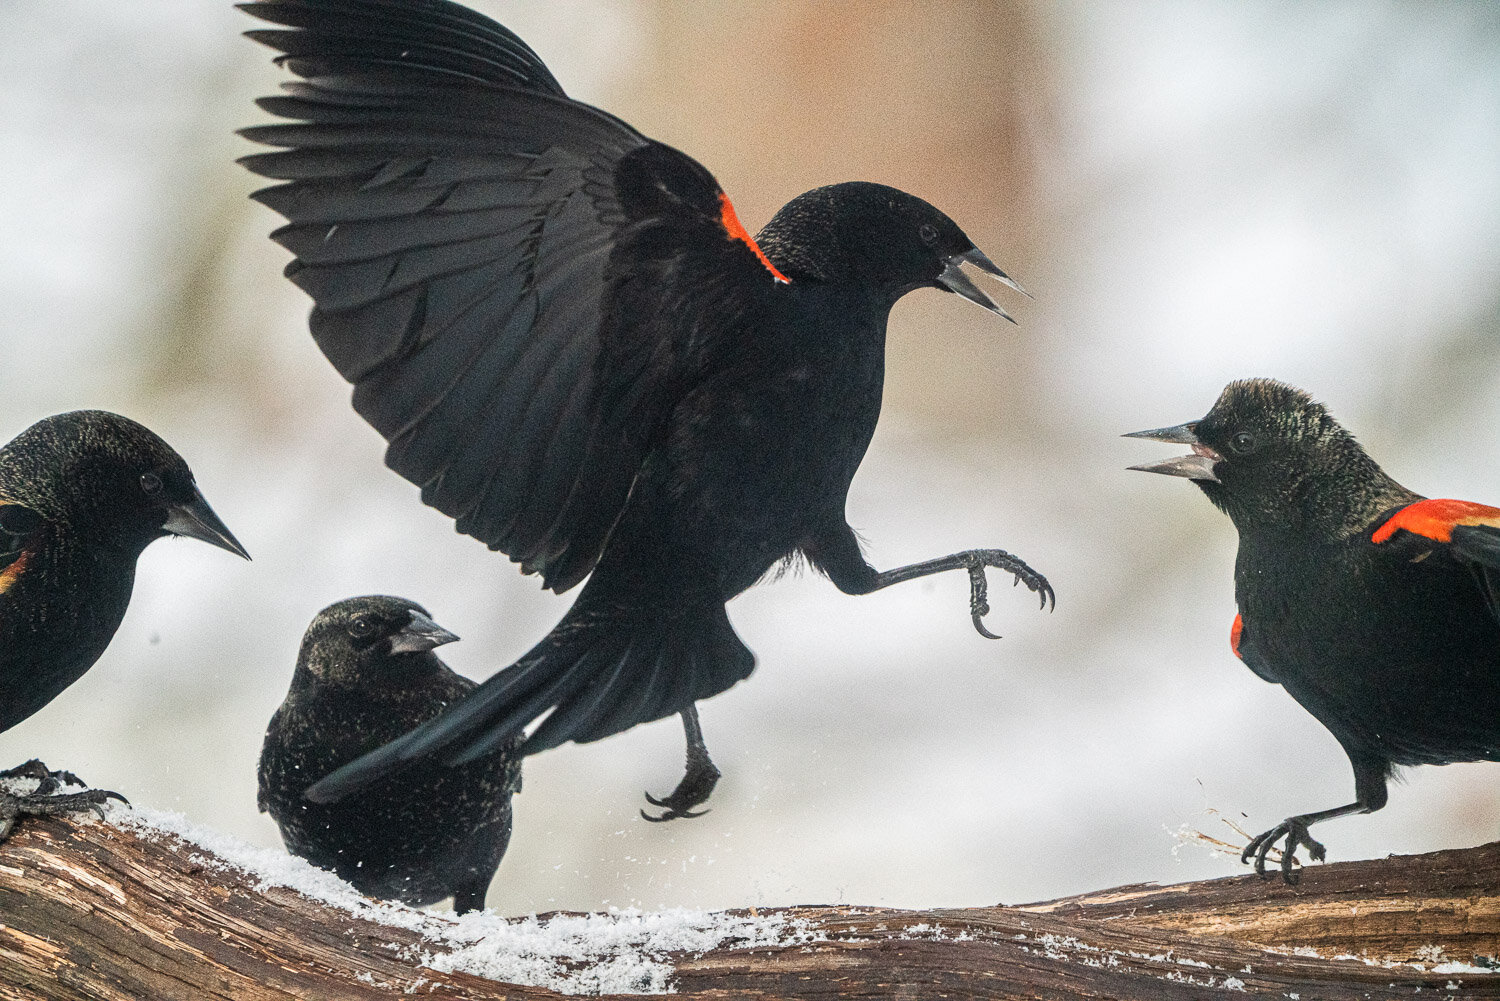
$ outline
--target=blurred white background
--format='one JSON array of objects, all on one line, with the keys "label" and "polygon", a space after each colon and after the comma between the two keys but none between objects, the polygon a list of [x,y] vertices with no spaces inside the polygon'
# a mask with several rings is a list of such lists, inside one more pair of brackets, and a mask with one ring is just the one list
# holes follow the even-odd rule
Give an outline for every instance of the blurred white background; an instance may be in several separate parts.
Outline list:
[{"label": "blurred white background", "polygon": [[[962,574],[850,599],[816,577],[764,584],[730,605],[735,626],[761,660],[754,678],[702,706],[709,744],[725,776],[704,819],[656,826],[637,818],[643,789],[666,793],[679,776],[682,738],[675,719],[528,760],[512,847],[489,898],[501,911],[848,902],[913,906],[1015,903],[1143,880],[1171,881],[1239,872],[1239,864],[1173,838],[1182,825],[1229,837],[1211,808],[1258,832],[1288,814],[1347,803],[1353,783],[1336,742],[1286,696],[1231,658],[1233,528],[1188,484],[1123,470],[1169,453],[1118,434],[1200,417],[1229,378],[1269,374],[1313,390],[1397,478],[1425,494],[1500,500],[1500,7],[1478,3],[890,3],[673,4],[519,0],[476,4],[526,37],[571,92],[690,152],[716,173],[752,231],[799,190],[855,177],[895,184],[939,204],[1037,299],[1006,298],[1020,329],[935,291],[912,294],[893,315],[886,414],[851,496],[850,516],[878,567],[994,544],[1021,554],[1053,579],[1060,601],[1052,616],[997,581],[992,643],[969,627]],[[347,406],[348,390],[306,336],[307,299],[279,276],[287,256],[265,236],[281,220],[245,198],[258,183],[232,160],[254,149],[231,132],[260,118],[250,101],[281,81],[265,50],[239,37],[253,22],[223,2],[10,0],[0,8],[0,301],[5,302],[0,441],[46,414],[84,406],[114,409],[153,426],[190,461],[208,498],[256,558],[250,565],[195,542],[163,542],[145,553],[130,615],[99,665],[47,708],[0,737],[0,764],[36,755],[134,799],[268,846],[280,843],[273,823],[255,812],[255,763],[265,723],[285,693],[302,630],[318,608],[349,595],[385,591],[419,600],[465,641],[442,651],[454,667],[481,680],[529,648],[568,606],[418,502],[417,491],[381,466],[382,441]],[[1500,764],[1415,769],[1382,812],[1318,828],[1336,860],[1481,843],[1500,835]]]}]

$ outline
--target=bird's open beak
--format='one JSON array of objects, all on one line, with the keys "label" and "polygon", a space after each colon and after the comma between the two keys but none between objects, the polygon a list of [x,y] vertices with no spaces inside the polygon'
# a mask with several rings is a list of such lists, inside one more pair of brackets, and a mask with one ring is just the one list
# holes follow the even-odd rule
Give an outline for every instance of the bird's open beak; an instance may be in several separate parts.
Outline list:
[{"label": "bird's open beak", "polygon": [[391,654],[426,652],[438,646],[459,640],[458,636],[440,626],[428,616],[413,610],[410,622],[390,639]]},{"label": "bird's open beak", "polygon": [[1219,482],[1213,466],[1223,459],[1217,452],[1200,442],[1195,433],[1196,421],[1176,426],[1130,433],[1123,436],[1171,443],[1191,445],[1194,453],[1157,462],[1130,466],[1129,469],[1185,477],[1190,479]]},{"label": "bird's open beak", "polygon": [[948,257],[944,271],[936,279],[940,286],[1014,323],[1014,318],[974,284],[962,267],[965,262],[972,264],[980,270],[995,277],[1004,284],[1031,298],[1020,285],[997,266],[977,247],[967,251]]},{"label": "bird's open beak", "polygon": [[249,554],[214,512],[200,492],[195,487],[193,496],[189,501],[169,507],[163,530],[170,534],[199,540],[229,551],[249,560]]}]

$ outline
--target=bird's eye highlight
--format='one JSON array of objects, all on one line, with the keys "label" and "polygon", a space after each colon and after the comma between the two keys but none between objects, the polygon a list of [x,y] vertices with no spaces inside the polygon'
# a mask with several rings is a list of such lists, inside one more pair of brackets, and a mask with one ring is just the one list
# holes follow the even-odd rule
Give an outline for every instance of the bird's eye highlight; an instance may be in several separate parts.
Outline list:
[{"label": "bird's eye highlight", "polygon": [[140,480],[141,489],[148,495],[153,496],[160,493],[163,488],[163,483],[160,477],[156,473],[148,472],[141,475]]},{"label": "bird's eye highlight", "polygon": [[371,618],[362,615],[354,618],[350,623],[348,629],[352,637],[359,638],[366,638],[375,632],[375,624]]},{"label": "bird's eye highlight", "polygon": [[1256,438],[1249,432],[1241,431],[1232,436],[1229,443],[1232,450],[1241,454],[1248,454],[1256,448]]},{"label": "bird's eye highlight", "polygon": [[924,243],[929,245],[935,242],[938,236],[937,228],[930,224],[922,224],[919,230],[919,236]]}]

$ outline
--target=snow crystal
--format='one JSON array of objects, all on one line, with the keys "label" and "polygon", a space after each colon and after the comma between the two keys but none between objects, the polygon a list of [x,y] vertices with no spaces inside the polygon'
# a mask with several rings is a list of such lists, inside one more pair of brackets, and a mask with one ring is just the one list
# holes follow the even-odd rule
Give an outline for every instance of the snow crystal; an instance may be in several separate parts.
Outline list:
[{"label": "snow crystal", "polygon": [[331,873],[282,852],[254,847],[227,835],[195,826],[179,813],[140,807],[111,809],[111,820],[149,839],[166,832],[211,852],[218,860],[195,856],[200,864],[226,866],[244,871],[260,888],[285,887],[361,918],[418,933],[434,947],[410,958],[441,972],[462,972],[503,982],[541,987],[568,994],[668,993],[674,969],[666,954],[674,952],[700,953],[717,948],[751,949],[804,944],[825,939],[808,921],[777,915],[752,916],[684,909],[648,913],[633,909],[594,914],[508,920],[486,910],[460,916],[438,915],[398,903],[377,901],[364,896]]}]

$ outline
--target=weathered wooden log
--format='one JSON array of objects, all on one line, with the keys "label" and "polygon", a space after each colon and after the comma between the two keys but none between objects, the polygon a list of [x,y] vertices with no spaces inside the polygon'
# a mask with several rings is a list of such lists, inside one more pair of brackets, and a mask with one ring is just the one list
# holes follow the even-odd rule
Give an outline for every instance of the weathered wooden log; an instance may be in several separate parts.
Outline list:
[{"label": "weathered wooden log", "polygon": [[[1245,876],[1172,886],[1143,885],[1025,906],[919,911],[848,907],[802,907],[671,919],[717,926],[700,947],[671,952],[672,936],[591,959],[541,958],[532,981],[576,990],[669,987],[683,998],[876,998],[1197,999],[1238,994],[1329,1001],[1436,994],[1446,998],[1500,997],[1500,972],[1490,972],[1500,951],[1500,843],[1479,848],[1312,867],[1296,887]],[[458,919],[387,905],[317,900],[222,860],[200,845],[133,823],[27,821],[0,849],[0,998],[86,1001],[201,999],[374,999],[404,992],[437,998],[529,999],[561,996],[545,987],[508,985],[462,970],[485,970],[493,939],[548,934],[570,920],[609,929],[652,917],[553,917],[506,923],[489,914]],[[500,948],[506,970],[516,968],[525,943]],[[489,929],[492,938],[468,943],[477,930]]]}]

